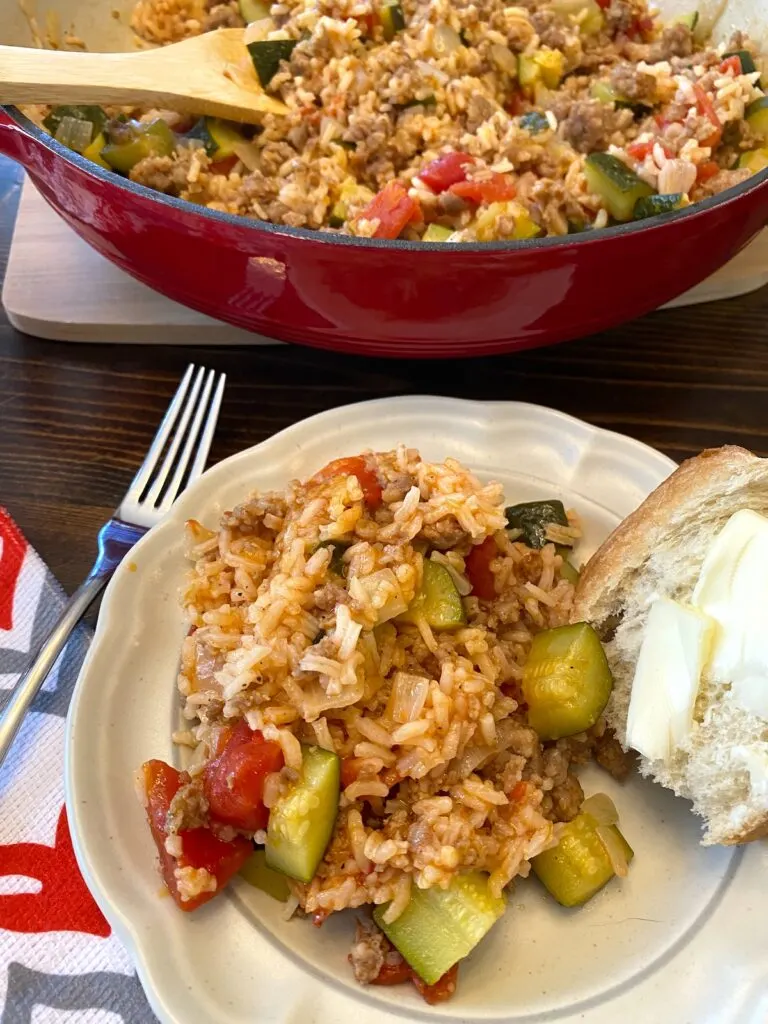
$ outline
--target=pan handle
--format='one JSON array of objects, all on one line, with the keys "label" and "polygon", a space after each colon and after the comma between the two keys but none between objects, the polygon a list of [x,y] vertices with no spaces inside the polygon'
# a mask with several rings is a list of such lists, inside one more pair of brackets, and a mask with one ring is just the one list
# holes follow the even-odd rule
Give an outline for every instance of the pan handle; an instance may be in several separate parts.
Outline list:
[{"label": "pan handle", "polygon": [[26,162],[24,157],[28,157],[30,148],[25,135],[21,128],[10,116],[5,108],[0,106],[0,153],[22,163]]}]

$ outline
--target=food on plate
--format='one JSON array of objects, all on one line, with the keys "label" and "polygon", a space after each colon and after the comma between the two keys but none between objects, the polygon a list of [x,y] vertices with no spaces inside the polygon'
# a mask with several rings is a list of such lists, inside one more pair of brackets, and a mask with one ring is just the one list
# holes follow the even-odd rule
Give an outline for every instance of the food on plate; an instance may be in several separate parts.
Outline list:
[{"label": "food on plate", "polygon": [[768,834],[768,632],[765,621],[768,581],[768,461],[735,446],[706,451],[682,464],[603,544],[582,573],[571,614],[592,623],[602,638],[616,685],[605,713],[621,740],[641,754],[640,771],[693,802],[693,809],[703,820],[703,844],[738,844]]},{"label": "food on plate", "polygon": [[144,43],[162,44],[223,26],[245,26],[242,61],[228,72],[272,97],[276,105],[256,128],[205,118],[195,122],[171,111],[61,107],[41,111],[42,123],[60,142],[136,182],[214,209],[289,226],[368,237],[438,243],[513,240],[558,236],[671,213],[745,180],[768,164],[768,101],[761,84],[761,59],[751,41],[738,32],[727,45],[714,46],[698,36],[696,12],[663,25],[643,0],[527,0],[513,7],[496,0],[461,6],[442,0],[364,0],[319,4],[300,0],[270,5],[262,0],[139,0],[133,16],[133,29]]},{"label": "food on plate", "polygon": [[584,800],[580,813],[562,829],[557,846],[541,853],[531,862],[534,873],[561,905],[568,907],[578,906],[587,901],[615,876],[626,877],[634,853],[617,826],[618,819],[615,806],[603,793]]},{"label": "food on plate", "polygon": [[593,758],[618,778],[627,774],[628,762],[601,715],[611,691],[610,671],[591,625],[568,625],[574,594],[573,550],[580,535],[579,520],[556,499],[505,508],[501,485],[481,482],[455,460],[427,463],[415,450],[400,449],[336,459],[303,482],[292,481],[284,491],[256,495],[223,516],[216,531],[191,520],[187,525],[188,552],[193,565],[182,599],[189,621],[178,680],[186,725],[173,738],[193,751],[183,773],[155,760],[143,766],[138,780],[167,886],[181,910],[192,910],[221,892],[235,872],[319,926],[330,914],[352,907],[362,912],[349,960],[364,985],[412,981],[429,1002],[438,1002],[455,992],[458,966],[505,912],[508,885],[534,868],[544,884],[562,904],[582,903],[613,877],[625,875],[631,853],[616,828],[617,812],[607,797],[585,799],[573,767]]}]

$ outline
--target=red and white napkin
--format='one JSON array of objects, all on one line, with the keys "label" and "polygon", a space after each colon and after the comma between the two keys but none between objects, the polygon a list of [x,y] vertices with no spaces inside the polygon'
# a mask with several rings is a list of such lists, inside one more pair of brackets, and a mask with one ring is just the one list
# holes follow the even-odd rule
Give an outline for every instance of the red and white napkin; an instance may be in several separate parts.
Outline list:
[{"label": "red and white napkin", "polygon": [[[121,1018],[125,1024],[152,1024],[156,1021],[136,976],[131,959],[101,913],[83,881],[75,860],[65,812],[63,767],[65,719],[74,684],[90,639],[90,631],[81,626],[69,642],[29,713],[0,772],[0,1024],[114,1024]],[[0,710],[30,660],[31,655],[59,615],[65,596],[58,583],[5,510],[0,506]]]}]

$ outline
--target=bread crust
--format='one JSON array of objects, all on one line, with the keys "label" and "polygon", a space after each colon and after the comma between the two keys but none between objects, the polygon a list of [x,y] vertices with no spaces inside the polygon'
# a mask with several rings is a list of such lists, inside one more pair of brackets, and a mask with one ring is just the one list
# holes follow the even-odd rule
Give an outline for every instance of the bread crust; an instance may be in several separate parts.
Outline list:
[{"label": "bread crust", "polygon": [[[768,461],[739,446],[725,446],[717,449],[708,449],[681,464],[644,502],[617,527],[588,562],[581,575],[574,597],[571,622],[588,621],[599,629],[614,617],[621,605],[622,584],[627,582],[633,571],[643,566],[657,546],[662,545],[672,523],[680,525],[699,506],[719,494],[734,505],[731,511],[750,506],[746,498],[757,486],[768,494]],[[740,845],[768,835],[768,810],[750,814],[740,829],[718,834],[714,841],[724,845]]]},{"label": "bread crust", "polygon": [[738,832],[732,833],[720,840],[722,845],[742,845],[768,836],[768,812],[762,815],[756,815],[749,818],[743,829]]},{"label": "bread crust", "polygon": [[641,565],[663,536],[668,520],[682,508],[690,505],[697,497],[713,490],[721,482],[726,485],[756,463],[764,463],[768,471],[768,460],[761,459],[746,449],[738,446],[726,446],[716,449],[708,449],[682,463],[636,510],[623,520],[588,562],[581,575],[574,597],[572,621],[602,621],[601,604],[607,589],[614,587],[628,568]]}]

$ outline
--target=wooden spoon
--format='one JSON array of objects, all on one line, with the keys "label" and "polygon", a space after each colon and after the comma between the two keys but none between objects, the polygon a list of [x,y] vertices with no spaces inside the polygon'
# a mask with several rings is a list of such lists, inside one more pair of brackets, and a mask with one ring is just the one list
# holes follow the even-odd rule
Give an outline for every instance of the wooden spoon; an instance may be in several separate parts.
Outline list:
[{"label": "wooden spoon", "polygon": [[0,104],[88,104],[149,107],[195,114],[206,114],[246,123],[258,123],[265,113],[286,114],[288,107],[262,91],[244,43],[244,28],[213,31],[163,47],[127,53],[89,53],[0,46]]}]

